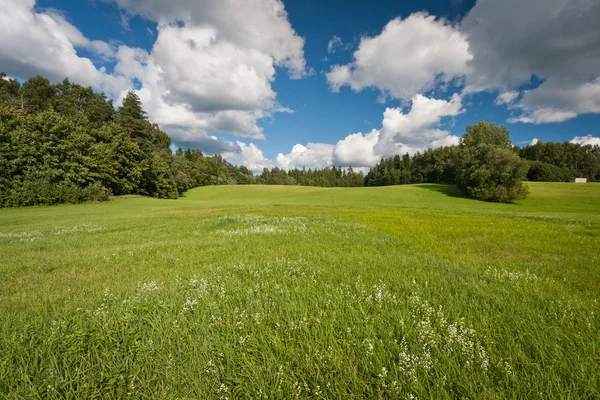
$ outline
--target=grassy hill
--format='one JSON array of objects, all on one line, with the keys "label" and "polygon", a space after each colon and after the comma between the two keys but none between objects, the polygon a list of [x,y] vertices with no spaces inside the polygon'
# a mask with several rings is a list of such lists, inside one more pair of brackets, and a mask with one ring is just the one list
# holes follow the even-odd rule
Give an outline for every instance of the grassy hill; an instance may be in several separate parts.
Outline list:
[{"label": "grassy hill", "polygon": [[414,185],[374,188],[327,188],[268,186],[222,186],[193,189],[179,200],[159,200],[139,197],[117,198],[107,203],[0,210],[0,355],[0,392],[12,397],[46,397],[237,398],[363,398],[459,397],[482,398],[600,397],[600,325],[600,185],[530,183],[531,197],[515,204],[493,204],[462,198],[453,186]]}]

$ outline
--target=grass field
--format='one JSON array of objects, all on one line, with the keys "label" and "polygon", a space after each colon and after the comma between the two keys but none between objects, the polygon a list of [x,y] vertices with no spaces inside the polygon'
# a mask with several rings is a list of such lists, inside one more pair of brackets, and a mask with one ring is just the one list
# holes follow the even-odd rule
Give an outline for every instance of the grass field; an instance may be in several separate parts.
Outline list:
[{"label": "grass field", "polygon": [[0,398],[177,398],[181,399],[294,398],[330,399],[373,398],[468,398],[473,399],[600,398],[600,185],[530,183],[531,197],[515,204],[491,204],[462,198],[452,186],[416,185],[376,188],[321,188],[266,186],[205,187],[190,191],[181,199],[118,198],[107,203],[0,210]]}]

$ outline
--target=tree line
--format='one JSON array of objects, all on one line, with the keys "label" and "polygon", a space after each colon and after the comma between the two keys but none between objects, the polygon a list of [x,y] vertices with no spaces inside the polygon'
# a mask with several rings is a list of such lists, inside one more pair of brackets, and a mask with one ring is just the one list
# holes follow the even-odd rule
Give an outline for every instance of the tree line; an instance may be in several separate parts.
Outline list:
[{"label": "tree line", "polygon": [[424,183],[433,183],[456,184],[466,196],[486,201],[507,202],[527,197],[528,191],[523,184],[528,168],[527,162],[520,158],[510,142],[509,133],[506,128],[480,121],[477,125],[469,125],[458,146],[447,146],[416,153],[412,157],[408,154],[381,160],[365,177],[365,186],[381,186],[397,184]]},{"label": "tree line", "polygon": [[255,178],[247,168],[233,166],[219,156],[206,157],[197,149],[178,149],[173,155],[169,136],[157,125],[149,121],[138,96],[132,91],[127,94],[121,107],[117,109],[105,94],[94,92],[91,87],[84,87],[66,80],[54,85],[44,78],[37,75],[22,84],[0,72],[0,206],[16,206],[64,203],[75,203],[92,200],[105,200],[110,195],[137,194],[161,198],[175,198],[191,188],[206,185],[255,183]]},{"label": "tree line", "polygon": [[467,196],[488,201],[511,201],[528,195],[522,180],[541,181],[571,181],[576,177],[585,177],[592,181],[600,181],[600,147],[568,143],[541,142],[522,148],[511,145],[507,128],[483,122],[468,127],[459,144],[383,159],[364,176],[362,172],[336,166],[319,169],[295,169],[287,171],[279,168],[265,169],[256,176],[245,166],[234,166],[219,156],[206,156],[198,149],[178,149],[173,154],[169,136],[156,124],[149,121],[138,96],[132,91],[128,92],[121,106],[117,109],[106,95],[66,80],[56,85],[41,76],[31,78],[22,84],[0,72],[0,206],[18,206],[106,200],[110,195],[137,194],[160,198],[175,198],[191,188],[208,185],[261,184],[335,187],[380,186],[419,183],[437,183],[456,184]]},{"label": "tree line", "polygon": [[563,143],[538,141],[534,144],[517,150],[523,159],[528,160],[529,168],[527,179],[531,181],[566,182],[572,181],[578,177],[586,178],[590,181],[600,181],[600,146],[582,145],[565,141]]},{"label": "tree line", "polygon": [[382,159],[365,177],[365,186],[382,186],[404,184],[433,183],[456,184],[468,196],[482,200],[506,202],[521,198],[528,194],[521,181],[569,182],[578,177],[584,177],[591,181],[600,181],[600,146],[584,145],[568,142],[560,143],[552,142],[544,143],[540,141],[522,148],[512,145],[507,128],[480,121],[477,125],[468,126],[459,145],[442,147],[419,152],[411,156],[407,154]]},{"label": "tree line", "polygon": [[364,186],[364,174],[360,171],[356,172],[351,166],[347,168],[337,167],[326,167],[322,169],[294,169],[288,171],[275,167],[270,170],[264,168],[262,173],[256,178],[256,183],[260,184],[279,185],[296,185],[307,186],[330,187],[355,187]]}]

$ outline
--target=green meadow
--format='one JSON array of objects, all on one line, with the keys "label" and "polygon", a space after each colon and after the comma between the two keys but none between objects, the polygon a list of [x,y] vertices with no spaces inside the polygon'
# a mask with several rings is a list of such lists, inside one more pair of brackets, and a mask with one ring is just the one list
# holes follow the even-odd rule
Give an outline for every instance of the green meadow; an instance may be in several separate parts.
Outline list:
[{"label": "green meadow", "polygon": [[195,188],[176,201],[120,196],[107,203],[0,209],[0,399],[142,398],[147,399],[372,399],[495,399],[600,398],[600,184],[529,183],[530,197],[514,204],[487,203],[464,198],[452,185],[409,185],[374,188],[324,188],[285,186],[220,186]]}]

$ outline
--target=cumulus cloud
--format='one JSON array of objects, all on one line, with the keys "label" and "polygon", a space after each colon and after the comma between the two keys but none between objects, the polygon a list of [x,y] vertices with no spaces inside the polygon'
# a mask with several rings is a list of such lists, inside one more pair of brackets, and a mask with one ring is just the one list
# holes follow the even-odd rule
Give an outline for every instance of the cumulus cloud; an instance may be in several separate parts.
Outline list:
[{"label": "cumulus cloud", "polygon": [[[177,0],[166,2],[155,0],[111,0],[130,13],[134,13],[157,22],[157,38],[152,50],[145,54],[137,49],[119,51],[118,72],[141,81],[140,96],[151,118],[161,125],[177,143],[185,144],[205,142],[212,132],[223,132],[259,140],[265,138],[257,122],[272,115],[277,112],[292,112],[276,102],[276,94],[272,88],[277,66],[286,68],[292,78],[299,78],[307,73],[303,52],[304,40],[295,33],[289,22],[282,2],[278,0],[253,0],[241,3],[231,0]],[[228,147],[237,147],[237,152],[243,151],[239,144],[221,142]]]},{"label": "cumulus cloud", "polygon": [[0,65],[7,74],[24,79],[40,74],[56,82],[68,77],[79,83],[114,94],[130,86],[130,81],[123,76],[108,74],[104,68],[97,68],[89,58],[81,57],[77,54],[77,49],[85,49],[101,58],[114,58],[114,48],[106,42],[88,39],[74,26],[67,21],[64,16],[54,10],[38,11],[34,9],[34,0],[5,0],[0,3],[0,39],[3,43],[0,47]]},{"label": "cumulus cloud", "polygon": [[226,152],[221,155],[234,165],[242,165],[246,167],[250,170],[257,173],[261,172],[265,168],[269,169],[273,167],[273,162],[265,157],[262,151],[254,143],[246,144],[237,140],[237,144],[239,147],[239,151],[235,152]]},{"label": "cumulus cloud", "polygon": [[582,113],[600,113],[600,70],[600,31],[597,24],[600,19],[600,2],[585,0],[479,0],[461,22],[461,31],[466,35],[473,57],[468,64],[466,92],[498,89],[504,92],[530,82],[532,74],[545,81],[538,88],[525,92],[522,98],[515,106],[523,112],[520,116],[513,118],[511,122],[540,123],[561,122],[575,117]]},{"label": "cumulus cloud", "polygon": [[577,136],[573,138],[570,142],[582,145],[585,145],[600,146],[600,137],[595,137],[591,135],[586,135],[588,136]]},{"label": "cumulus cloud", "polygon": [[[38,11],[34,8],[35,0],[5,0],[0,5],[0,64],[9,75],[24,78],[40,74],[56,82],[67,77],[78,83],[106,91],[116,99],[118,104],[134,81],[140,84],[138,93],[151,119],[169,133],[176,143],[184,145],[205,144],[215,151],[241,150],[239,144],[210,138],[214,133],[223,132],[254,139],[265,139],[258,121],[275,113],[292,111],[277,103],[272,85],[277,67],[284,67],[292,78],[299,78],[307,74],[303,51],[304,40],[296,34],[288,20],[283,3],[279,0],[250,0],[241,3],[233,0],[174,0],[167,2],[156,0],[106,0],[120,6],[124,16],[137,14],[157,22],[157,38],[150,51],[88,39],[57,10]],[[77,54],[77,49],[84,49],[94,54],[98,59],[115,61],[114,71],[110,74],[103,68],[97,68],[92,61]]]},{"label": "cumulus cloud", "polygon": [[540,141],[538,138],[533,138],[529,144],[528,145],[532,146],[536,144]]},{"label": "cumulus cloud", "polygon": [[235,0],[103,0],[107,2],[115,3],[130,13],[138,14],[153,21],[157,21],[159,25],[169,24],[174,22],[181,23],[187,27],[197,27],[208,26],[214,29],[220,36],[239,48],[252,49],[268,55],[273,59],[275,65],[287,68],[292,78],[299,78],[306,74],[306,64],[303,51],[304,39],[295,32],[290,23],[283,2],[279,0],[246,0],[242,2]]},{"label": "cumulus cloud", "polygon": [[363,37],[349,64],[333,66],[327,74],[327,78],[332,90],[337,91],[344,85],[348,85],[356,92],[368,87],[374,87],[381,91],[384,97],[388,96],[405,99],[433,88],[440,83],[448,84],[463,75],[466,69],[466,64],[471,58],[467,41],[457,27],[449,22],[424,13],[415,13],[405,19],[397,18],[390,21],[379,35],[372,37]]},{"label": "cumulus cloud", "polygon": [[185,27],[167,25],[159,27],[159,35],[152,51],[153,62],[162,68],[162,83],[169,89],[168,102],[190,104],[191,111],[206,112],[226,110],[255,110],[272,107],[275,94],[269,83],[274,79],[275,70],[270,56],[253,48],[242,48],[225,40],[220,40],[217,32],[214,28],[198,27]]},{"label": "cumulus cloud", "polygon": [[[347,85],[357,92],[371,86],[382,92],[382,98],[391,97],[405,99],[432,89],[446,90],[452,84],[463,86],[463,94],[485,91],[498,91],[496,105],[506,105],[520,113],[508,121],[538,124],[562,122],[586,113],[600,113],[600,31],[597,27],[600,16],[600,2],[587,0],[479,0],[458,25],[423,13],[415,13],[404,19],[392,19],[378,36],[363,37],[351,63],[343,65],[334,65],[326,75],[331,88],[334,92]],[[532,75],[544,82],[538,87],[521,93],[517,90],[532,80]],[[332,39],[332,47],[337,42]]]},{"label": "cumulus cloud", "polygon": [[287,169],[308,167],[317,168],[334,165],[358,167],[369,167],[374,165],[383,157],[388,157],[397,154],[412,154],[430,147],[433,148],[458,144],[460,139],[449,132],[439,128],[444,118],[453,117],[464,112],[460,95],[455,94],[448,100],[428,98],[422,95],[416,95],[412,98],[410,110],[406,114],[402,108],[387,108],[383,115],[382,128],[373,130],[366,134],[360,132],[349,135],[335,144],[310,143],[306,146],[299,144],[295,145],[290,153],[286,154],[280,153],[275,161],[280,168]]},{"label": "cumulus cloud", "polygon": [[150,53],[122,46],[117,53],[118,62],[114,70],[141,83],[138,93],[151,118],[167,131],[177,143],[187,144],[206,138],[210,132],[227,132],[242,137],[265,139],[261,129],[258,125],[258,121],[277,112],[290,112],[278,104],[271,86],[275,73],[272,58],[258,50],[240,48],[230,42],[221,39],[215,29],[203,27],[189,27],[178,25],[163,25],[158,27],[158,37]]},{"label": "cumulus cloud", "polygon": [[283,169],[288,170],[298,168],[298,169],[307,168],[323,168],[327,166],[331,166],[333,162],[333,145],[320,143],[308,143],[306,146],[299,144],[294,145],[290,153],[287,154],[279,153],[276,159],[277,166]]},{"label": "cumulus cloud", "polygon": [[438,144],[449,135],[449,132],[438,129],[443,117],[454,117],[464,112],[462,105],[462,99],[459,94],[455,94],[448,100],[434,99],[418,94],[412,98],[412,105],[410,110],[407,114],[400,108],[387,108],[384,113],[380,138],[376,146],[377,153],[382,155],[389,156],[396,154],[402,154],[407,146],[421,149],[430,146],[434,140]]},{"label": "cumulus cloud", "polygon": [[446,135],[439,139],[433,140],[430,145],[431,148],[437,148],[441,147],[458,145],[460,142],[460,137],[453,135]]},{"label": "cumulus cloud", "polygon": [[592,81],[578,84],[574,83],[563,82],[562,78],[556,79],[548,80],[535,89],[529,91],[525,91],[522,100],[515,106],[523,111],[522,115],[514,119],[515,121],[538,124],[554,122],[562,122],[576,117],[580,114],[591,113],[600,113],[600,77]]},{"label": "cumulus cloud", "polygon": [[337,142],[333,150],[333,163],[336,165],[359,167],[365,167],[372,166],[378,162],[381,157],[375,151],[375,147],[379,140],[380,134],[379,130],[373,129],[370,133],[363,135],[361,132],[352,134]]}]

